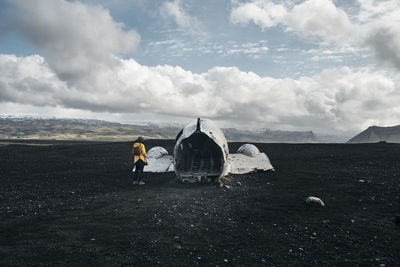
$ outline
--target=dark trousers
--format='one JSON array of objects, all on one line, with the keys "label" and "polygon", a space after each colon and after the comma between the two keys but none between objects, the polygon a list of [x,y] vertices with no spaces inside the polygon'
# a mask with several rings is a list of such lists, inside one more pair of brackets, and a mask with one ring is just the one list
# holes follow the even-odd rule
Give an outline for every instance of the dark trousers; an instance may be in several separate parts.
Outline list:
[{"label": "dark trousers", "polygon": [[141,178],[143,175],[143,171],[145,164],[142,160],[139,159],[135,164],[135,171],[133,180],[136,181],[142,180],[142,178]]}]

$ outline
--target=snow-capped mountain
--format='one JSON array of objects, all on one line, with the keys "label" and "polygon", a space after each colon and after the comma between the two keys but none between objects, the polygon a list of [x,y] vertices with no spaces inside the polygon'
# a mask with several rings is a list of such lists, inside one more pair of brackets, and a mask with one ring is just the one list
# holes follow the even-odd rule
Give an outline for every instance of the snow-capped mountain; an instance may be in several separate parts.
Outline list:
[{"label": "snow-capped mountain", "polygon": [[[133,140],[139,136],[142,136],[148,139],[174,139],[184,125],[166,122],[136,122],[133,124],[123,124],[115,122],[110,122],[102,120],[88,119],[61,118],[26,116],[10,116],[0,115],[0,139],[44,139],[67,140],[91,140],[114,141],[128,141]],[[222,129],[228,141],[251,142],[276,142],[299,143],[313,143],[319,141],[312,131],[275,131],[267,129],[250,131],[231,128]]]}]

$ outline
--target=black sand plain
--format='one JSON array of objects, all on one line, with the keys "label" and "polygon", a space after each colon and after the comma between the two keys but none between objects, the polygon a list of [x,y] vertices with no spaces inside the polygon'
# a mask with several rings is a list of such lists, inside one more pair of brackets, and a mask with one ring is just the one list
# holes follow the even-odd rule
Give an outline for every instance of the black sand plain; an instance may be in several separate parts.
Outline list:
[{"label": "black sand plain", "polygon": [[[161,174],[146,174],[146,186],[132,186],[131,143],[117,143],[28,141],[24,144],[1,144],[0,152],[0,266],[186,266],[191,265],[232,266],[400,266],[400,226],[395,223],[395,217],[400,215],[400,145],[394,144],[257,144],[260,150],[266,152],[277,172],[262,172],[230,176],[234,183],[233,187],[220,189],[215,185],[188,185],[177,182],[173,173]],[[173,147],[173,141],[152,140],[146,142],[147,149],[160,144],[171,152]],[[326,203],[325,207],[307,205],[304,200],[310,195],[319,197]],[[241,143],[230,143],[230,150],[235,152]]]}]

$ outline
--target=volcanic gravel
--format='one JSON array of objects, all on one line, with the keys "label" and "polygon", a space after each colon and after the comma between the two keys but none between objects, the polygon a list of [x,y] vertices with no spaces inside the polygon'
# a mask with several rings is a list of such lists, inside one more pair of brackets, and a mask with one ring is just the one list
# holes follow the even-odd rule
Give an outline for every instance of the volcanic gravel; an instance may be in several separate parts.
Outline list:
[{"label": "volcanic gravel", "polygon": [[[215,185],[195,184],[183,184],[177,181],[174,173],[156,174],[145,173],[146,186],[132,185],[131,143],[109,143],[31,141],[19,144],[3,144],[0,149],[0,266],[176,266],[199,265],[222,266],[400,266],[400,226],[397,219],[400,214],[400,145],[392,144],[256,144],[259,149],[267,153],[276,171],[229,176],[233,184],[232,188],[219,188]],[[174,141],[150,140],[145,143],[146,147],[163,146],[171,153]],[[309,195],[321,198],[327,206],[309,205],[304,201]],[[241,143],[230,143],[230,150],[235,152]]]}]

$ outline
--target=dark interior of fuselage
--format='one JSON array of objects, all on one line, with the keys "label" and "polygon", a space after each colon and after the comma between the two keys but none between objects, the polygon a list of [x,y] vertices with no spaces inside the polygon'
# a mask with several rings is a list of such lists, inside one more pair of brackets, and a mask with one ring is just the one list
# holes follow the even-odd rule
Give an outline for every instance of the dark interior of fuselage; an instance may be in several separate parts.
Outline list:
[{"label": "dark interior of fuselage", "polygon": [[201,133],[195,133],[186,139],[182,140],[176,152],[175,158],[176,166],[176,170],[182,178],[187,177],[200,177],[204,180],[211,181],[218,177],[221,173],[223,169],[223,151],[212,139],[205,134],[200,132]]}]

